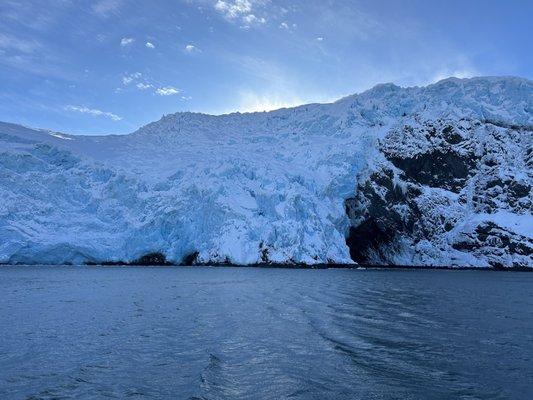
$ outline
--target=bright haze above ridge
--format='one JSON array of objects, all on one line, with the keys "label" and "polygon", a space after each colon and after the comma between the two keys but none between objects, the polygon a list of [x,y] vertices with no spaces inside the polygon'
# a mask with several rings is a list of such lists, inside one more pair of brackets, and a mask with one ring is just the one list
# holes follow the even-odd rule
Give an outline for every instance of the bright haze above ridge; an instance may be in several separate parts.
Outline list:
[{"label": "bright haze above ridge", "polygon": [[72,133],[98,134],[131,132],[142,125],[175,111],[195,111],[217,114],[235,111],[260,111],[312,102],[328,102],[387,81],[403,86],[424,85],[450,76],[467,77],[479,75],[515,75],[533,79],[533,51],[530,22],[533,2],[519,0],[424,1],[286,0],[98,0],[93,1],[61,0],[46,2],[39,0],[1,0],[0,5],[0,120]]}]

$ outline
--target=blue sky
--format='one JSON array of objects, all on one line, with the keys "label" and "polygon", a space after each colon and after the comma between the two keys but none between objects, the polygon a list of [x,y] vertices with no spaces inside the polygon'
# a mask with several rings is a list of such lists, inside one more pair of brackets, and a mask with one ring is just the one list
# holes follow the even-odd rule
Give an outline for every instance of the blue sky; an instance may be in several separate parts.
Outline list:
[{"label": "blue sky", "polygon": [[401,85],[424,85],[449,76],[512,75],[533,78],[533,31],[530,20],[533,13],[533,0],[444,0],[440,1],[404,0],[295,0],[90,0],[0,0],[0,120],[72,133],[127,133],[166,114],[178,111],[198,111],[212,113],[265,110],[311,102],[324,102],[367,89],[378,83],[391,82]]}]

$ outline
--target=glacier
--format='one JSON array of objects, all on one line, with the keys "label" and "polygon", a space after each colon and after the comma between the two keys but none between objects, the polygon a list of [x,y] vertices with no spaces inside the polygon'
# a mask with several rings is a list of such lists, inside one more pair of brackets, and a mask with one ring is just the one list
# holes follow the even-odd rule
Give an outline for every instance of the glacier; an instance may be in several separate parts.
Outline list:
[{"label": "glacier", "polygon": [[0,125],[0,264],[72,264],[132,262],[154,253],[174,264],[352,264],[483,267],[533,267],[533,81],[514,77],[481,77],[466,79],[451,78],[423,87],[400,87],[387,83],[329,104],[312,104],[269,112],[228,114],[217,116],[187,112],[168,115],[127,135],[82,136],[29,128],[7,122]]}]

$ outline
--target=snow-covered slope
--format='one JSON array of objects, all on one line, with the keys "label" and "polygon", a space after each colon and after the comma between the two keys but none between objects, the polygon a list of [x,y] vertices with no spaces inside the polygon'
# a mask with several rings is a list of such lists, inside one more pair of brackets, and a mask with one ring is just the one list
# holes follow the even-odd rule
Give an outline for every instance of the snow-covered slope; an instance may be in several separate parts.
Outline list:
[{"label": "snow-covered slope", "polygon": [[314,104],[270,112],[216,116],[177,112],[125,136],[74,136],[0,123],[0,263],[44,263],[131,262],[151,253],[159,253],[171,262],[224,263],[351,263],[482,266],[533,266],[532,182],[533,178],[533,82],[523,78],[448,79],[426,87],[401,88],[388,83],[331,104]]}]

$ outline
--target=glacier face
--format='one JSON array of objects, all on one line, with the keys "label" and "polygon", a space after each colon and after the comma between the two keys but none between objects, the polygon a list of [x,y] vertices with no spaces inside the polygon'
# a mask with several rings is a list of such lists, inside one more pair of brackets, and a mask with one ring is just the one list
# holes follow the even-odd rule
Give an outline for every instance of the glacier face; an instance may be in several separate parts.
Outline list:
[{"label": "glacier face", "polygon": [[380,85],[362,94],[346,97],[332,104],[314,104],[269,112],[215,116],[193,113],[174,113],[125,136],[75,136],[1,123],[0,131],[0,263],[75,263],[134,261],[149,253],[161,253],[174,264],[187,260],[202,263],[351,263],[480,266],[532,266],[533,240],[532,195],[533,170],[533,82],[521,78],[490,78],[450,79],[425,87],[401,88],[390,84]]}]

